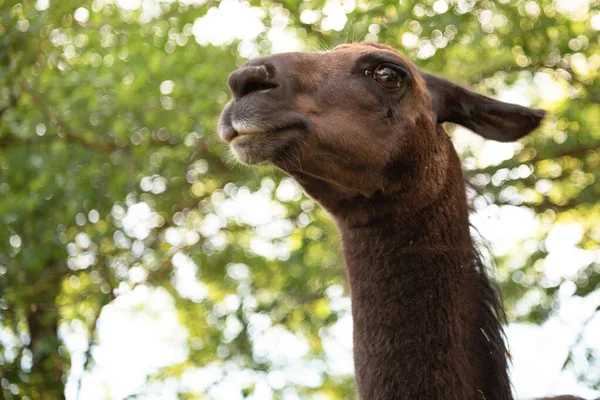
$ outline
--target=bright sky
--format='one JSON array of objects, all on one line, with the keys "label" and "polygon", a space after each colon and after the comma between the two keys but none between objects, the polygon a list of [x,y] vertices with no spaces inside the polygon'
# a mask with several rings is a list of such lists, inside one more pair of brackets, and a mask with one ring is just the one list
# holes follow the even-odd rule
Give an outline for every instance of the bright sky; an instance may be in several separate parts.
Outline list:
[{"label": "bright sky", "polygon": [[[143,399],[175,399],[179,383],[172,381],[159,385],[145,385],[145,376],[161,367],[180,362],[186,359],[188,332],[177,322],[173,300],[165,291],[140,285],[131,291],[123,284],[121,296],[103,310],[99,323],[99,345],[93,352],[95,366],[83,376],[81,399],[122,399],[141,390]],[[280,369],[269,374],[249,374],[232,366],[225,370],[209,365],[185,374],[180,386],[200,392],[207,390],[215,400],[242,400],[236,387],[245,382],[256,382],[254,400],[271,399],[271,388],[282,388],[286,381],[317,387],[321,382],[319,371],[329,370],[340,375],[352,373],[352,325],[349,299],[342,296],[342,288],[332,287],[327,292],[332,308],[343,312],[343,316],[334,327],[321,333],[329,363],[307,362],[302,359],[309,347],[304,339],[271,324],[270,319],[255,313],[250,322],[255,338],[255,352],[273,360]],[[600,302],[600,290],[584,299],[572,298],[573,286],[565,283],[559,290],[560,307],[557,313],[541,327],[518,324],[508,326],[508,335],[513,358],[512,381],[520,399],[552,394],[568,393],[590,398],[600,395],[578,383],[574,370],[561,371],[562,362],[586,320]],[[285,250],[273,247],[271,239],[287,235],[291,227],[283,209],[272,197],[283,201],[299,197],[299,188],[290,180],[284,180],[278,187],[268,182],[256,193],[241,189],[233,198],[220,199],[216,214],[208,216],[203,223],[200,234],[211,238],[218,248],[220,231],[226,218],[233,217],[256,228],[257,234],[251,245],[253,251],[267,258],[281,257]],[[198,44],[219,46],[240,39],[239,51],[245,58],[259,54],[254,38],[267,29],[264,23],[265,12],[239,0],[224,0],[194,23],[192,31]],[[492,244],[496,255],[513,254],[516,266],[523,258],[523,243],[539,230],[539,221],[531,211],[511,206],[500,207],[490,206],[473,216],[473,222]],[[581,238],[581,227],[574,224],[555,227],[547,243],[550,253],[545,269],[555,279],[572,275],[594,255],[575,248]],[[458,150],[472,149],[476,156],[475,163],[480,166],[495,164],[511,157],[519,145],[488,142],[460,129],[454,136]],[[61,333],[72,355],[72,370],[67,386],[67,399],[74,400],[87,344],[81,324],[75,322],[61,327]],[[346,13],[355,7],[355,0],[327,0],[323,10],[305,10],[300,17],[304,22],[313,23],[319,21],[324,30],[342,30],[347,21]],[[181,295],[199,301],[206,295],[207,287],[196,278],[198,266],[182,252],[173,257],[176,286]],[[273,7],[270,12],[271,24],[267,34],[275,52],[301,50],[302,44],[289,27],[289,19],[284,8]],[[153,212],[147,204],[139,203],[119,212],[124,213],[124,229],[129,236],[143,240],[153,225]],[[534,80],[535,89],[547,101],[557,101],[566,93],[548,74],[537,74]],[[142,9],[148,19],[160,11],[155,0],[96,0],[99,4],[113,2],[123,9]],[[525,104],[530,104],[532,89],[530,82],[520,82],[500,95],[502,100]],[[600,316],[588,324],[583,336],[585,344],[600,350]],[[589,8],[588,0],[557,0],[557,6],[576,18]],[[436,51],[429,43],[419,44],[418,39],[407,36],[402,42],[410,46],[423,45],[418,57],[429,58]],[[175,230],[167,233],[167,240],[175,245],[183,240],[198,240]],[[232,266],[231,275],[243,280],[251,273],[245,265]],[[224,311],[237,308],[240,298],[232,295],[221,305]],[[234,318],[227,321],[227,331],[233,336],[240,330],[239,322]],[[440,0],[436,3],[436,12],[446,12],[447,2]],[[89,11],[78,10],[77,19],[88,19]],[[49,8],[49,0],[38,0],[38,9]],[[295,400],[299,397],[291,391],[285,394],[284,400]],[[140,279],[133,270],[130,274],[130,283]],[[519,306],[526,310],[529,301],[525,298]],[[225,376],[220,384],[212,384]],[[579,353],[579,361],[586,359]],[[190,3],[203,1],[186,0]]]}]

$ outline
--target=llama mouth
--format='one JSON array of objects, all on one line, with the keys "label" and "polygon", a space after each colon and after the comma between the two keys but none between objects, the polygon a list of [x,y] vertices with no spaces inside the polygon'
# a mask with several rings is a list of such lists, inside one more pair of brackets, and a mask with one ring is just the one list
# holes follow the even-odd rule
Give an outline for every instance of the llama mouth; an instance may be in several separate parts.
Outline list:
[{"label": "llama mouth", "polygon": [[259,130],[254,127],[250,130],[235,131],[236,134],[229,140],[229,144],[234,154],[239,161],[245,164],[260,164],[269,162],[290,147],[301,137],[307,132],[307,128],[306,124],[299,122],[284,127],[267,130]]},{"label": "llama mouth", "polygon": [[229,144],[232,145],[242,139],[245,140],[250,140],[263,138],[267,135],[273,135],[291,131],[300,132],[307,130],[306,124],[302,121],[294,123],[281,127],[267,129],[256,125],[251,125],[236,121],[232,121],[231,127],[233,132],[229,140]]}]

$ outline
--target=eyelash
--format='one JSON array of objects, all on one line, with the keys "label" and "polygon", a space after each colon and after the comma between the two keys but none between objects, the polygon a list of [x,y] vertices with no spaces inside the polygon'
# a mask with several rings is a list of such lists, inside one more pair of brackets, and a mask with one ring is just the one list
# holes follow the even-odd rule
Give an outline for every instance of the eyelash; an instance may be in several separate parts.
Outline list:
[{"label": "eyelash", "polygon": [[391,68],[395,70],[404,78],[408,77],[408,73],[405,68],[402,67],[398,65],[391,63],[380,63],[382,64],[377,64],[375,67],[368,69],[365,70],[364,73],[365,76],[372,76],[373,72],[377,69],[381,67],[387,67]]}]

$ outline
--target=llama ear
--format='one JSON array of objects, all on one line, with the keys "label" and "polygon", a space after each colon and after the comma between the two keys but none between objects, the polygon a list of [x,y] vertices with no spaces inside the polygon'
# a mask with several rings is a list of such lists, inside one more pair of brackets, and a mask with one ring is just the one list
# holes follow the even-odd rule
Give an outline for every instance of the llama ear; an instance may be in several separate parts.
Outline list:
[{"label": "llama ear", "polygon": [[451,122],[461,125],[488,139],[504,142],[514,141],[526,135],[538,127],[546,112],[545,111],[502,102],[473,92],[442,78],[426,73],[422,73],[425,80],[432,99],[433,107],[438,123]]}]

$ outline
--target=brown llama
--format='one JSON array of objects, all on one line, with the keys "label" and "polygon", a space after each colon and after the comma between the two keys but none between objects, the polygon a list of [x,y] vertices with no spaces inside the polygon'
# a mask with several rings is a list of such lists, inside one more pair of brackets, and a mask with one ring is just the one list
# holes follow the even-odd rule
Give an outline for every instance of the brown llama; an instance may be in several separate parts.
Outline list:
[{"label": "brown llama", "polygon": [[248,164],[270,163],[293,177],[305,191],[332,215],[341,234],[352,301],[355,373],[358,393],[362,400],[513,400],[507,369],[508,357],[502,329],[504,314],[498,294],[486,274],[471,239],[464,179],[459,158],[442,124],[447,121],[460,124],[489,139],[511,142],[537,128],[545,111],[503,103],[472,92],[443,79],[419,71],[413,63],[388,46],[373,44],[348,44],[326,52],[281,54],[253,59],[228,77],[233,99],[223,110],[218,127],[220,138],[228,143],[239,161]]}]

